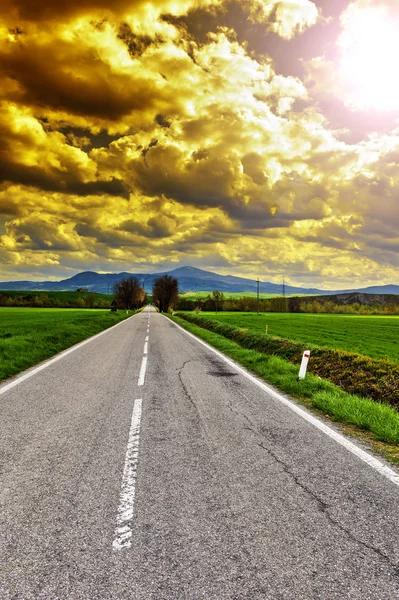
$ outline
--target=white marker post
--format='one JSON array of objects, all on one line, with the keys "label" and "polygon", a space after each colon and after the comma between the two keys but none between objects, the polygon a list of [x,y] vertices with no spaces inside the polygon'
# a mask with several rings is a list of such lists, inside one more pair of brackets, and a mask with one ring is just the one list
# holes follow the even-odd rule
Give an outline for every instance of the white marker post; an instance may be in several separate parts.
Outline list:
[{"label": "white marker post", "polygon": [[306,374],[308,362],[310,357],[310,352],[309,350],[305,350],[303,354],[302,360],[299,372],[298,379],[304,379]]}]

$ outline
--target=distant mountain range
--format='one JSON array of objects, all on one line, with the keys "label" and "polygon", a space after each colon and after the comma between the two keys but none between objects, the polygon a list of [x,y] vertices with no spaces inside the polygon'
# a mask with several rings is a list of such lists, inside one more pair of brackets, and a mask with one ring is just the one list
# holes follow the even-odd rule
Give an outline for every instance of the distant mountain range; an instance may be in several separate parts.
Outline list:
[{"label": "distant mountain range", "polygon": [[[73,291],[79,288],[83,287],[90,291],[105,293],[111,293],[113,285],[121,279],[131,276],[136,277],[147,292],[151,292],[155,279],[161,275],[168,274],[178,279],[180,292],[212,291],[217,290],[227,293],[236,292],[240,293],[251,292],[256,292],[257,288],[256,280],[228,275],[222,275],[190,266],[183,266],[170,271],[146,274],[136,273],[99,274],[91,271],[82,272],[70,278],[55,282],[51,281],[34,282],[30,281],[16,281],[0,282],[0,290],[51,291]],[[314,288],[297,287],[286,285],[285,290],[287,295],[299,294],[312,295],[319,295],[358,292],[374,294],[390,294],[399,295],[399,285],[374,286],[360,289],[334,290],[322,290]],[[260,292],[270,294],[282,294],[282,285],[269,282],[260,282]]]}]

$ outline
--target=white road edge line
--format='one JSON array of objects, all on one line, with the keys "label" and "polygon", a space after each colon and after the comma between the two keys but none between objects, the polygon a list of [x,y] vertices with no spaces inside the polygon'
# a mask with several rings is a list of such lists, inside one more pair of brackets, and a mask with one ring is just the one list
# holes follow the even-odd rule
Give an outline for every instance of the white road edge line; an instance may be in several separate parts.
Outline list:
[{"label": "white road edge line", "polygon": [[131,546],[132,529],[131,524],[133,518],[135,493],[136,487],[138,461],[139,441],[142,406],[142,399],[135,399],[134,404],[125,459],[117,517],[117,525],[113,542],[113,549],[117,551]]},{"label": "white road edge line", "polygon": [[251,374],[232,360],[228,358],[223,354],[170,319],[167,319],[181,330],[221,358],[228,364],[269,394],[274,398],[289,408],[315,427],[338,443],[389,480],[399,487],[399,474],[365,451],[344,436],[334,430],[314,416],[298,406],[288,399],[281,395]]},{"label": "white road edge line", "polygon": [[138,386],[143,386],[144,384],[145,377],[147,365],[147,356],[144,356],[142,360],[142,362],[139,377],[138,382]]},{"label": "white road edge line", "polygon": [[39,366],[34,368],[23,375],[19,376],[8,384],[2,385],[0,383],[0,395],[4,393],[48,367],[68,355],[112,330],[117,327],[127,322],[129,319],[134,317],[135,315],[127,318],[113,326],[106,329],[95,335],[80,342],[68,349],[61,352],[54,357],[44,362]]}]

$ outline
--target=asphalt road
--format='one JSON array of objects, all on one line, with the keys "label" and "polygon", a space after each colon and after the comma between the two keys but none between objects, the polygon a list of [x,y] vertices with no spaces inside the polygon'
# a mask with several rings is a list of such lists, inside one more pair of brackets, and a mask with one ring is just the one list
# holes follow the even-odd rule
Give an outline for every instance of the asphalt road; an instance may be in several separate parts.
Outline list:
[{"label": "asphalt road", "polygon": [[12,387],[0,385],[0,449],[1,455],[0,504],[0,599],[47,600],[63,599],[158,600],[325,599],[394,600],[399,598],[399,486],[291,410],[164,317],[147,309]]}]

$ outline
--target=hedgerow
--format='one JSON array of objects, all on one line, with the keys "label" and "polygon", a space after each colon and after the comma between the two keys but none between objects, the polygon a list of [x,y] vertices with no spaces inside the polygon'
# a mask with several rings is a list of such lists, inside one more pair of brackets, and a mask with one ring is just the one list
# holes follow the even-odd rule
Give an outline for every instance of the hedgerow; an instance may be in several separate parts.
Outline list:
[{"label": "hedgerow", "polygon": [[308,371],[332,382],[350,394],[356,394],[380,402],[385,402],[399,409],[399,366],[388,361],[373,359],[359,354],[338,350],[326,349],[293,341],[232,326],[216,320],[193,314],[177,313],[180,318],[232,340],[244,348],[256,350],[264,353],[281,357],[288,361],[299,365],[305,348],[311,351],[311,356]]}]

